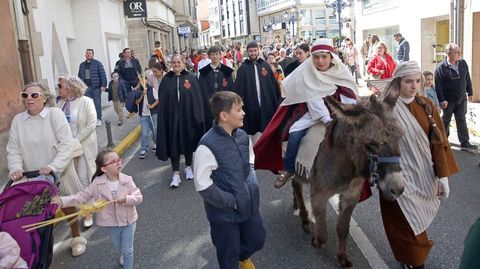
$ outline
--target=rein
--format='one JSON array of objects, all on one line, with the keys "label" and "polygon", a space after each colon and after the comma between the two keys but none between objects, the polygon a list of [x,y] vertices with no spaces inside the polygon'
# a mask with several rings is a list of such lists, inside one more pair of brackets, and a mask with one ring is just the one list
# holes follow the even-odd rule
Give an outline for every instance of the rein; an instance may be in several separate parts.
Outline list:
[{"label": "rein", "polygon": [[374,154],[370,154],[368,160],[370,179],[370,184],[373,188],[378,182],[379,175],[377,171],[378,170],[378,166],[382,164],[399,164],[400,162],[400,157],[398,156],[379,156]]}]

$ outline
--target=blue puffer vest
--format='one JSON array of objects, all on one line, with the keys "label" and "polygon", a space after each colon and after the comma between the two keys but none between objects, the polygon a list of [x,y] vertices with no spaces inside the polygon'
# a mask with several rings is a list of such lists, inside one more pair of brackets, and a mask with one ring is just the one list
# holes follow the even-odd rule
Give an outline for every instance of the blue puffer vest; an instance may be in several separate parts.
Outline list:
[{"label": "blue puffer vest", "polygon": [[233,194],[236,199],[236,210],[227,208],[218,208],[213,206],[205,201],[205,208],[208,220],[214,223],[239,223],[247,220],[258,212],[259,204],[259,188],[255,172],[249,163],[249,137],[246,132],[240,129],[235,130],[231,136],[220,127],[214,123],[213,127],[200,140],[199,144],[208,147],[213,154],[218,164],[218,168],[212,172],[211,178],[216,185],[222,190]]}]

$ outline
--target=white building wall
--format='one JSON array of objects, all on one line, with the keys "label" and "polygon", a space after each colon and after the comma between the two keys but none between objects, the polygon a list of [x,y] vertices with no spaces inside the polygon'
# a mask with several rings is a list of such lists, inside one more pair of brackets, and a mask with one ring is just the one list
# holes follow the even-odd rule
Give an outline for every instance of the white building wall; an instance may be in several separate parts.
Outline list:
[{"label": "white building wall", "polygon": [[[362,7],[362,2],[355,2],[356,39],[358,44],[367,38],[363,35],[367,32],[372,33],[371,29],[398,27],[399,32],[410,42],[410,59],[422,63],[422,26],[422,19],[433,17],[448,16],[450,9],[450,0],[425,0],[421,1],[413,0],[389,0],[382,3],[382,7],[376,10],[368,11],[364,11]],[[382,41],[393,42],[393,36],[388,36],[389,40],[380,40]],[[408,18],[406,17],[408,13]]]},{"label": "white building wall", "polygon": [[[95,58],[104,64],[108,79],[109,67],[108,49],[106,43],[106,37],[117,36],[122,44],[125,45],[125,25],[123,17],[123,8],[121,0],[84,0],[80,1],[62,0],[51,1],[49,0],[37,0],[38,7],[32,10],[34,21],[36,31],[41,33],[43,55],[39,57],[40,66],[42,79],[46,80],[50,88],[53,89],[58,75],[62,73],[66,73],[77,74],[79,65],[85,58],[85,49],[92,48],[95,52]],[[117,58],[118,53],[112,56]]]}]

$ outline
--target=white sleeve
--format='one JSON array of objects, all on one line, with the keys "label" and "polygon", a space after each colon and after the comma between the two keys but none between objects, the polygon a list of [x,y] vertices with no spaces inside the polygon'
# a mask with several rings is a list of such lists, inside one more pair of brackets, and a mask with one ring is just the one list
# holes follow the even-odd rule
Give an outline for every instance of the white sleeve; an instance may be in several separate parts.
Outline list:
[{"label": "white sleeve", "polygon": [[210,187],[213,183],[212,179],[210,178],[212,171],[218,169],[218,164],[213,154],[208,147],[204,146],[205,145],[200,145],[196,150],[194,158],[196,160],[193,162],[194,178],[194,182],[195,188],[197,192],[202,191]]},{"label": "white sleeve", "polygon": [[317,120],[330,115],[330,113],[323,99],[317,99],[315,100],[306,102],[308,110],[313,120]]}]

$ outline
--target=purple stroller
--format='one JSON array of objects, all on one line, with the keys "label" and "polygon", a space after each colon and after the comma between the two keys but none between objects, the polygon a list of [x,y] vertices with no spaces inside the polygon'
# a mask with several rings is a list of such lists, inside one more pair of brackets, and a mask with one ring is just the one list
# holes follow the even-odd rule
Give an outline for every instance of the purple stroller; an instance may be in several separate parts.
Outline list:
[{"label": "purple stroller", "polygon": [[[27,262],[29,268],[37,269],[47,269],[52,261],[53,253],[53,225],[51,225],[27,232],[21,226],[47,220],[54,218],[57,206],[50,203],[50,198],[58,194],[57,181],[57,177],[52,173],[53,179],[53,183],[48,180],[44,180],[30,181],[16,184],[12,186],[11,180],[0,195],[0,230],[9,233],[17,242],[21,250],[20,256]],[[28,178],[34,178],[39,177],[38,171],[24,172],[24,175]]]}]

